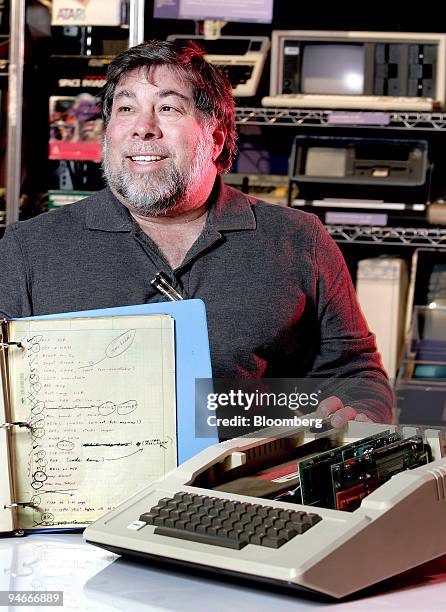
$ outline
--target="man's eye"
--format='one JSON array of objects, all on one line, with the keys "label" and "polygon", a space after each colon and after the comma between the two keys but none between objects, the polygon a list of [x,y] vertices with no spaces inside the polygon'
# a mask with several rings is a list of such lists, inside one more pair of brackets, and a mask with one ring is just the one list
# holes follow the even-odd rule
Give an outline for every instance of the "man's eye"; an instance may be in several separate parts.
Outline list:
[{"label": "man's eye", "polygon": [[118,108],[118,112],[122,112],[124,113],[133,111],[131,110],[133,109],[129,106],[121,106],[119,107]]},{"label": "man's eye", "polygon": [[160,111],[169,113],[172,112],[180,112],[175,107],[168,105],[162,105],[164,106],[160,107]]}]

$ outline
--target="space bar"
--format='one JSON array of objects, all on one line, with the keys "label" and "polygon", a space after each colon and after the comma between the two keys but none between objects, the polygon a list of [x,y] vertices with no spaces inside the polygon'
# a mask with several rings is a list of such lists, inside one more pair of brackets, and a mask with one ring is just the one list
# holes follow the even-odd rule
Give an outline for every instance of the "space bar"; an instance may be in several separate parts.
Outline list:
[{"label": "space bar", "polygon": [[200,543],[208,544],[240,550],[242,548],[248,543],[246,540],[233,539],[222,536],[199,533],[178,529],[159,526],[155,528],[154,533],[158,535],[162,535]]}]

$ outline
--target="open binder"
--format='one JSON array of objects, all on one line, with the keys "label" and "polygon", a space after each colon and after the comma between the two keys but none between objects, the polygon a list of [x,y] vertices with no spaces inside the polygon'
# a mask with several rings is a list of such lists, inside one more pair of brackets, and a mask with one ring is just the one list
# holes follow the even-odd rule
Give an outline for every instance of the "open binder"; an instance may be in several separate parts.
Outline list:
[{"label": "open binder", "polygon": [[[194,439],[194,377],[211,376],[204,306],[198,299],[186,303],[163,303],[3,321],[0,340],[1,394],[0,461],[10,469],[0,471],[0,532],[20,533],[24,530],[78,528],[89,523],[151,481],[162,475],[215,440]],[[198,338],[189,345],[182,317],[187,316],[188,328],[199,327]],[[175,400],[176,377],[177,389],[178,407]],[[189,404],[184,404],[183,389]],[[187,359],[190,350],[195,358]],[[175,365],[175,346],[177,355],[177,369]]]}]

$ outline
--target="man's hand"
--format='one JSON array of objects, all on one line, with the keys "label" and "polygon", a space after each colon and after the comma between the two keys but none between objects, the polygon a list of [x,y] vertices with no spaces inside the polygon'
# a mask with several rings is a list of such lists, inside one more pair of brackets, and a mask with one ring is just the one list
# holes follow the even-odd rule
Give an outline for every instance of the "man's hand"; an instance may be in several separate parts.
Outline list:
[{"label": "man's hand", "polygon": [[337,396],[331,396],[321,401],[319,405],[316,414],[320,417],[324,418],[332,415],[330,420],[333,427],[341,427],[347,423],[347,422],[352,420],[364,422],[370,422],[372,421],[366,414],[359,412],[351,406],[344,406],[343,402]]}]

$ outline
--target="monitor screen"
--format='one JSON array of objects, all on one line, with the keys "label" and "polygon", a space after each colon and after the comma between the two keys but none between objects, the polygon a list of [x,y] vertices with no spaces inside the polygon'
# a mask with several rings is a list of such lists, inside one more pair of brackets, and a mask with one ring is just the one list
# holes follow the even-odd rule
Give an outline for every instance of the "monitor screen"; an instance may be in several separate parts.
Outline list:
[{"label": "monitor screen", "polygon": [[249,2],[241,2],[238,0],[155,0],[153,14],[154,18],[181,19],[188,19],[198,21],[209,19],[238,22],[265,23],[272,23],[273,0],[249,0]]},{"label": "monitor screen", "polygon": [[343,94],[360,95],[364,93],[364,46],[360,44],[310,44],[304,45],[303,52],[301,74],[301,93],[308,94]]}]

